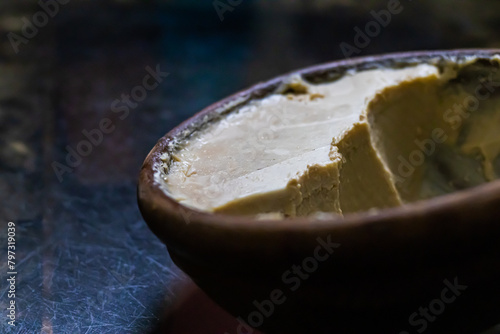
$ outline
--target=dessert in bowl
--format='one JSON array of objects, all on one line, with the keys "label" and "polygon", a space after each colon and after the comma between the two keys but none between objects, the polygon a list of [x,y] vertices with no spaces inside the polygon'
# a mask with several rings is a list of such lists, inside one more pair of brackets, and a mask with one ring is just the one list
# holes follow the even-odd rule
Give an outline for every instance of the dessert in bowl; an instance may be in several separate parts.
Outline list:
[{"label": "dessert in bowl", "polygon": [[[434,331],[460,332],[494,325],[500,291],[496,284],[500,275],[498,239],[500,235],[500,184],[496,180],[500,174],[500,59],[498,50],[460,50],[397,54],[348,60],[317,66],[294,72],[255,86],[208,107],[164,136],[147,157],[140,175],[138,194],[140,207],[147,224],[167,246],[172,259],[214,300],[241,320],[236,332],[251,332],[250,326],[272,333],[298,333],[409,332],[433,326]],[[481,316],[470,317],[471,310],[481,311]],[[429,312],[419,310],[432,302]]]}]

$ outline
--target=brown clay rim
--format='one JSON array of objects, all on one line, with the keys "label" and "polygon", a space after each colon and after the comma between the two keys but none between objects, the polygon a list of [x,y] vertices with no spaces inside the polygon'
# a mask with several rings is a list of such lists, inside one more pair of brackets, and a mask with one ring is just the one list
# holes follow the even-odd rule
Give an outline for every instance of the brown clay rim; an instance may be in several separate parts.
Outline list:
[{"label": "brown clay rim", "polygon": [[500,179],[471,189],[397,207],[378,210],[374,213],[367,212],[355,213],[340,217],[333,214],[325,218],[305,217],[290,218],[285,220],[257,220],[249,216],[239,216],[204,212],[184,206],[167,195],[156,181],[154,175],[162,162],[160,156],[168,150],[170,144],[183,136],[186,130],[193,131],[193,124],[201,124],[206,117],[217,112],[227,113],[234,109],[234,102],[243,98],[246,102],[252,99],[262,98],[272,93],[281,82],[291,74],[299,74],[306,78],[321,78],[325,81],[336,77],[351,69],[366,69],[384,66],[398,67],[418,63],[436,61],[462,60],[467,57],[490,58],[495,55],[500,55],[500,49],[462,49],[458,50],[405,52],[355,58],[318,65],[295,71],[253,86],[224,99],[204,109],[172,130],[159,140],[147,157],[142,167],[139,180],[138,193],[139,202],[143,213],[154,215],[155,227],[160,228],[158,218],[162,220],[161,224],[170,224],[161,218],[174,216],[187,217],[186,222],[195,225],[199,224],[228,229],[263,229],[269,231],[292,230],[298,232],[302,230],[327,230],[333,227],[351,227],[383,221],[400,220],[404,217],[430,215],[451,210],[458,207],[464,210],[475,207],[481,203],[494,201],[500,204]]}]

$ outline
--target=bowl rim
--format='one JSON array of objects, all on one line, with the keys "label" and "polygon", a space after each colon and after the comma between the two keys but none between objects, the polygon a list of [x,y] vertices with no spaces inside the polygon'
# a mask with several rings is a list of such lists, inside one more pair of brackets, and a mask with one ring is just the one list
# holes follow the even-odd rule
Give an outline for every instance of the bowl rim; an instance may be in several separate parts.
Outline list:
[{"label": "bowl rim", "polygon": [[496,55],[500,56],[500,49],[466,49],[400,52],[359,57],[334,61],[299,69],[257,84],[238,92],[210,105],[186,120],[161,137],[145,159],[140,172],[138,184],[138,200],[140,209],[147,223],[157,235],[175,221],[170,219],[174,216],[182,219],[186,225],[227,229],[264,230],[268,232],[277,232],[285,230],[298,232],[316,230],[328,231],[334,228],[347,228],[384,221],[400,220],[409,216],[419,216],[442,212],[456,208],[473,208],[486,201],[500,201],[500,179],[479,186],[430,199],[409,203],[402,206],[348,214],[342,217],[333,213],[315,216],[296,217],[278,220],[274,219],[257,219],[253,216],[234,215],[206,212],[183,205],[168,195],[157,181],[155,175],[163,163],[162,157],[172,144],[178,138],[196,123],[204,123],[207,115],[217,113],[222,115],[236,108],[234,103],[241,100],[243,104],[251,100],[269,95],[286,79],[293,75],[308,75],[315,76],[342,73],[348,70],[373,68],[393,64],[408,64],[444,60],[457,60],[469,57],[490,58]]}]

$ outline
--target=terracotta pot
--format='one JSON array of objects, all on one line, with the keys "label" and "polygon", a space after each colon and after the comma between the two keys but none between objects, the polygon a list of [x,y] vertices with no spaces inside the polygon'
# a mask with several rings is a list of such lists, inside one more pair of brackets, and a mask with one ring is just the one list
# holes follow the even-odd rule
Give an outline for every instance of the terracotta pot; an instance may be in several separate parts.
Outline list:
[{"label": "terracotta pot", "polygon": [[[145,160],[140,176],[138,194],[140,209],[151,230],[165,243],[174,262],[184,271],[215,301],[235,316],[264,332],[273,333],[407,333],[471,333],[500,323],[500,181],[494,182],[462,192],[373,213],[350,214],[343,218],[327,215],[321,219],[308,217],[274,221],[258,221],[249,217],[204,213],[182,206],[166,195],[153,176],[161,167],[161,154],[171,154],[173,139],[182,139],[218,114],[230,112],[238,105],[271,94],[286,76],[282,76],[240,92],[205,109],[161,138]],[[314,81],[333,80],[349,69],[366,69],[380,66],[399,67],[405,64],[426,62],[432,59],[445,60],[473,55],[489,58],[500,50],[456,50],[450,51],[416,52],[350,59],[312,67],[294,72]],[[252,333],[247,325],[242,323],[232,333]]]}]

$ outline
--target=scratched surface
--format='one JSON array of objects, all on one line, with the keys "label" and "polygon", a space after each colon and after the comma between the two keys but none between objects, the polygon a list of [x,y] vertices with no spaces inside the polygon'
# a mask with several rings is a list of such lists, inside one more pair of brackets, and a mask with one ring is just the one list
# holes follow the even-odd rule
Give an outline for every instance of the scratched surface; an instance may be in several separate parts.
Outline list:
[{"label": "scratched surface", "polygon": [[[268,2],[248,1],[226,14],[222,23],[209,1],[164,1],[160,4],[151,2],[74,1],[64,6],[26,43],[18,44],[19,52],[15,53],[7,35],[10,31],[22,35],[23,17],[30,19],[40,8],[35,1],[1,1],[0,8],[0,206],[0,333],[131,333],[210,334],[235,333],[237,323],[202,294],[172,263],[165,248],[148,229],[138,211],[135,192],[137,175],[143,160],[158,138],[180,122],[210,103],[251,84],[300,67],[342,58],[339,43],[353,40],[353,26],[364,24],[369,17],[365,8],[338,5],[314,7],[295,0],[296,8],[270,7]],[[445,19],[422,26],[419,22],[427,10],[424,2],[414,3],[359,55],[416,49],[499,46],[496,19],[476,20],[467,16],[468,11],[444,13]],[[6,233],[8,220],[16,223],[16,285],[17,327],[8,327],[6,315]],[[103,119],[108,119],[107,129],[82,159],[70,167],[66,160],[69,150],[77,148],[86,137],[84,132],[98,129]],[[169,73],[140,101],[113,103],[133,91],[140,92],[148,72],[147,67]],[[444,32],[460,29],[463,39]],[[54,171],[54,161],[68,169]]]}]

